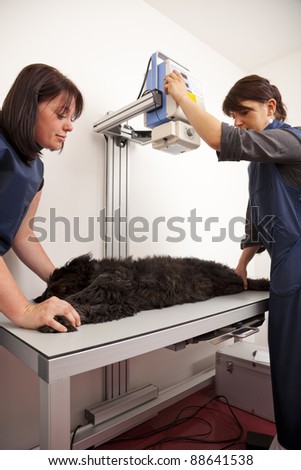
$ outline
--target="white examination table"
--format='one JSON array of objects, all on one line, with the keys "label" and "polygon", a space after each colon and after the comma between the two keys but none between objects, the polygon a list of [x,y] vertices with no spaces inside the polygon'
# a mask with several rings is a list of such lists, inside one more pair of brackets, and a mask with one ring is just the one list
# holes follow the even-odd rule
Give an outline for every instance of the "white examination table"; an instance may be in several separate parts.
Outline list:
[{"label": "white examination table", "polygon": [[[0,344],[33,370],[40,378],[40,449],[70,449],[70,378],[74,375],[112,364],[218,330],[232,324],[247,321],[267,311],[269,294],[265,292],[247,291],[239,294],[219,297],[203,302],[175,306],[159,310],[140,312],[136,316],[101,324],[81,326],[77,332],[65,334],[43,334],[37,331],[26,330],[13,325],[0,313]],[[74,449],[87,448],[91,443],[91,429],[86,429],[81,435],[81,440],[74,442]],[[98,425],[96,431],[105,441],[106,435],[106,426]],[[121,431],[117,422],[114,424],[117,435]],[[149,407],[159,406],[155,399]],[[129,414],[128,419],[130,424],[131,418]]]}]

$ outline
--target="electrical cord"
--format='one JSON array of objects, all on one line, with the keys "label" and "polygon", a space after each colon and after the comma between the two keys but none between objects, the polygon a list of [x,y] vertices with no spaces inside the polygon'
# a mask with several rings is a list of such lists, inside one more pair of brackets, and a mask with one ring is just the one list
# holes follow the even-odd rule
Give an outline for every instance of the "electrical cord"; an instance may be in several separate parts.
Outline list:
[{"label": "electrical cord", "polygon": [[143,97],[142,93],[145,83],[146,83],[147,75],[148,74],[151,62],[151,57],[150,57],[148,62],[146,71],[145,73],[143,82],[139,93],[137,99],[139,99],[142,95]]},{"label": "electrical cord", "polygon": [[[147,78],[148,73],[150,69],[151,59],[152,61],[152,55],[149,59],[144,77],[144,79],[140,90],[137,99],[138,99],[144,96],[149,93],[152,93],[154,99],[154,103],[156,103],[156,100],[154,94],[154,90],[152,90],[146,89],[143,93],[143,89],[145,85]],[[160,106],[156,106],[152,112],[155,110],[158,121],[162,123],[164,123],[167,121],[162,120],[159,115],[158,112],[158,108],[159,110],[162,106],[162,104],[158,105]]]},{"label": "electrical cord", "polygon": [[[157,118],[161,123],[165,123],[167,121],[163,121],[160,117],[158,113],[158,108],[159,110],[162,106],[161,103],[160,105],[155,107],[151,112],[155,111],[156,113]],[[151,93],[154,99],[154,103],[156,103],[156,100],[154,94],[154,90],[148,90],[148,89],[144,91],[144,93],[140,96],[145,96],[147,94]]]},{"label": "electrical cord", "polygon": [[[220,450],[225,450],[232,447],[233,445],[244,444],[246,443],[240,440],[243,433],[243,428],[226,397],[222,395],[218,395],[209,400],[203,405],[196,405],[184,407],[179,411],[174,420],[160,427],[142,434],[136,435],[120,436],[113,439],[109,442],[116,443],[151,438],[163,432],[169,432],[174,428],[179,428],[182,424],[186,424],[190,421],[195,421],[205,426],[205,429],[201,432],[191,435],[167,436],[157,440],[144,447],[143,450],[155,449],[157,446],[165,444],[169,442],[188,442],[198,444],[227,444]],[[224,411],[209,407],[216,400],[224,401],[230,413],[230,415],[237,427],[237,435],[226,439],[208,439],[213,430],[213,425],[207,420],[197,415],[203,410],[208,410],[225,415]],[[83,426],[78,424],[73,433],[70,445],[72,451],[77,430]],[[191,412],[186,416],[181,416],[189,411]],[[92,449],[97,449],[97,446],[93,446]]]},{"label": "electrical cord", "polygon": [[78,430],[79,429],[83,426],[82,425],[78,425],[73,432],[70,444],[70,450],[73,450],[74,441],[76,436],[76,434]]},{"label": "electrical cord", "polygon": [[[207,402],[205,405],[197,407],[198,409],[194,414],[187,419],[196,418],[196,414],[202,410],[207,409],[220,413],[225,414],[221,410],[213,409],[208,406],[214,401],[218,399],[220,400],[223,399],[226,403],[232,417],[234,421],[238,428],[238,434],[232,438],[222,439],[208,439],[210,432],[205,437],[201,434],[188,435],[164,438],[152,443],[144,448],[144,450],[149,449],[153,449],[157,446],[169,442],[181,442],[185,441],[199,443],[207,444],[211,444],[228,443],[227,447],[222,447],[221,451],[236,444],[237,444],[241,437],[243,433],[243,429],[239,421],[233,411],[226,397],[221,395],[215,397]],[[210,425],[212,432],[213,427]],[[206,421],[201,419],[200,419],[200,421]],[[182,409],[185,410],[186,408]]]},{"label": "electrical cord", "polygon": [[[144,450],[153,449],[160,445],[170,442],[181,442],[185,441],[198,444],[200,443],[207,444],[225,444],[227,445],[220,450],[224,450],[238,444],[245,444],[240,441],[243,433],[243,428],[235,414],[230,404],[225,396],[220,395],[214,397],[203,405],[188,406],[179,411],[179,412],[174,420],[156,429],[137,435],[119,436],[110,441],[112,443],[118,443],[128,441],[145,439],[154,437],[160,433],[164,432],[168,432],[174,428],[193,420],[197,421],[208,427],[202,431],[192,435],[167,436],[151,443],[142,449]],[[225,414],[225,412],[217,409],[211,408],[210,405],[216,400],[224,400],[230,413],[230,416],[233,420],[237,428],[237,433],[233,437],[225,439],[208,439],[213,430],[213,427],[208,420],[197,415],[202,411],[206,409],[218,413]],[[190,409],[191,413],[187,416],[181,416]]]}]

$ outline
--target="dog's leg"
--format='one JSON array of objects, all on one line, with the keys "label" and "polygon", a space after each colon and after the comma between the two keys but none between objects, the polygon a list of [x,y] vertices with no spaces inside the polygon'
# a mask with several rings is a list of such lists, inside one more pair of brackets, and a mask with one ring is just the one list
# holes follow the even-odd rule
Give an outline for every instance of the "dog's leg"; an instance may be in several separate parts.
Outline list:
[{"label": "dog's leg", "polygon": [[98,276],[96,278],[91,284],[81,291],[66,298],[69,302],[73,302],[77,304],[87,304],[91,305],[106,304],[114,304],[122,301],[123,297],[129,292],[132,287],[132,283],[131,280],[118,278],[117,276],[111,273],[106,273]]},{"label": "dog's leg", "polygon": [[103,304],[91,305],[87,304],[78,306],[74,305],[74,307],[80,315],[82,325],[86,324],[97,323],[102,323],[110,321],[117,320],[127,317],[135,315],[137,312],[136,308],[131,306],[126,303],[119,303],[115,304]]}]

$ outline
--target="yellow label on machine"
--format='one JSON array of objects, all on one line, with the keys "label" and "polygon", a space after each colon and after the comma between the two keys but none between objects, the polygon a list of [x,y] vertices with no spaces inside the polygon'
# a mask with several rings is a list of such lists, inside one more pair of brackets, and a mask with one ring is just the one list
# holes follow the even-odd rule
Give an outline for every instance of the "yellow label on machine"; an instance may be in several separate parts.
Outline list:
[{"label": "yellow label on machine", "polygon": [[187,92],[189,97],[195,102],[197,102],[197,98],[195,94],[188,91]]}]

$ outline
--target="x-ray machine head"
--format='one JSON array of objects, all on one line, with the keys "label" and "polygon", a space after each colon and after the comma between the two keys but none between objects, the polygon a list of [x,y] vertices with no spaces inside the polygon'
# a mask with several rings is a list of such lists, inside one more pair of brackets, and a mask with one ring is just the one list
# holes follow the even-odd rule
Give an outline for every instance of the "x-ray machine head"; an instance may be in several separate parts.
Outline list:
[{"label": "x-ray machine head", "polygon": [[[181,108],[177,105],[173,98],[164,92],[164,77],[175,69],[179,71],[184,79],[186,84],[188,96],[201,106],[205,107],[201,86],[198,80],[192,77],[188,69],[158,51],[151,56],[143,85],[142,92],[136,101],[115,112],[109,114],[94,124],[94,132],[113,135],[119,138],[121,147],[128,139],[143,144],[151,142],[154,148],[176,155],[200,147],[200,137],[189,123]],[[139,115],[144,114],[144,126],[150,130],[136,131],[127,124],[122,126],[124,122]]]},{"label": "x-ray machine head", "polygon": [[151,58],[150,68],[147,73],[146,84],[146,91],[156,89],[162,93],[162,106],[158,109],[153,110],[145,113],[145,126],[153,129],[152,132],[152,145],[154,148],[175,154],[184,152],[199,147],[200,143],[200,138],[188,121],[182,110],[176,103],[172,97],[164,92],[164,77],[175,70],[180,72],[186,84],[188,97],[200,105],[204,107],[204,101],[201,86],[199,81],[192,77],[188,69],[163,54],[159,52],[155,52]]}]

